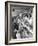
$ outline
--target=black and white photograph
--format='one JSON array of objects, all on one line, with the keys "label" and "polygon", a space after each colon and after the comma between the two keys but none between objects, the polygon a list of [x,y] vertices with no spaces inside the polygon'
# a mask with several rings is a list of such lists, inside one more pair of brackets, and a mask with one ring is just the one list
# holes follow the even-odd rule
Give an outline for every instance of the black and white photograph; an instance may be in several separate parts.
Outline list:
[{"label": "black and white photograph", "polygon": [[6,22],[5,29],[5,34],[6,32],[5,39],[7,44],[16,43],[31,43],[29,42],[33,43],[31,42],[36,42],[37,39],[35,38],[37,37],[36,34],[37,29],[36,28],[36,18],[37,14],[36,11],[37,11],[36,7],[36,3],[29,3],[17,2],[19,3],[13,2],[6,2],[5,9],[6,10],[5,15],[5,20],[6,18],[5,24]]},{"label": "black and white photograph", "polygon": [[33,34],[32,35],[33,29],[33,16],[32,18],[33,7],[29,7],[27,6],[23,7],[22,5],[22,7],[18,6],[14,7],[15,6],[11,6],[11,18],[9,19],[11,19],[10,23],[12,24],[10,24],[11,28],[10,26],[11,30],[10,28],[11,32],[11,37],[14,39],[20,39],[27,38],[31,38]]}]

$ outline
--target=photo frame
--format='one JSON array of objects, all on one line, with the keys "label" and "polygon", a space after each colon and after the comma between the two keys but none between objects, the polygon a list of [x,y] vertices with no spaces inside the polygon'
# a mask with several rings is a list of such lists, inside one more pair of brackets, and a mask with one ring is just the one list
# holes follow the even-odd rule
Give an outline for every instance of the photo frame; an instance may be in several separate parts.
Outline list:
[{"label": "photo frame", "polygon": [[5,44],[9,44],[7,45],[12,44],[20,44],[23,43],[21,44],[26,43],[36,43],[37,41],[37,3],[33,3],[23,2],[18,2],[10,1],[6,1],[5,4]]}]

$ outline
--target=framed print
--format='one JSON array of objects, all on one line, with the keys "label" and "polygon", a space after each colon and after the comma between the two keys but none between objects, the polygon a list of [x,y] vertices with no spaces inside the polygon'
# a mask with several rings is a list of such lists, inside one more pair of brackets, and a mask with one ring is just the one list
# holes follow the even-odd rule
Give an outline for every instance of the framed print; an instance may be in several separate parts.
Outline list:
[{"label": "framed print", "polygon": [[33,3],[23,2],[16,2],[8,1],[6,2],[5,3],[5,44],[14,44],[27,43],[33,43],[37,42],[37,3]]}]

